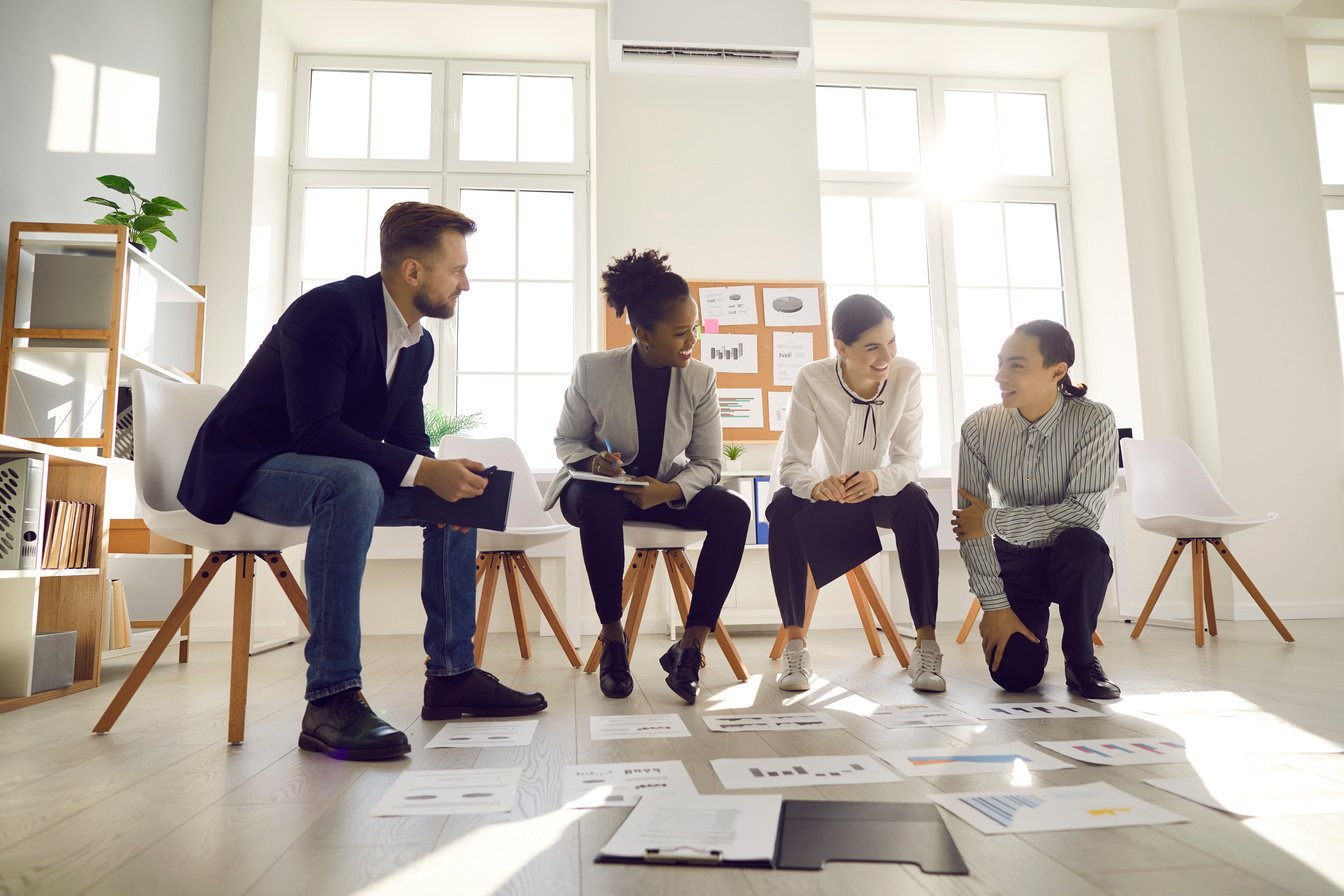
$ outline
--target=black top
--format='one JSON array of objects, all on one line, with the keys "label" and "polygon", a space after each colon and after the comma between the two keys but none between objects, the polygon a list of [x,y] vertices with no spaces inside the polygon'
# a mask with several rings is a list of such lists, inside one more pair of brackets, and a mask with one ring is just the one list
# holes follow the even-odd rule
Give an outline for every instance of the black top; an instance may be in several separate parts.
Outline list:
[{"label": "black top", "polygon": [[661,465],[665,426],[671,376],[671,367],[653,368],[644,363],[637,348],[631,353],[633,390],[636,413],[639,450],[632,463],[625,469],[632,475],[645,475],[656,478]]}]

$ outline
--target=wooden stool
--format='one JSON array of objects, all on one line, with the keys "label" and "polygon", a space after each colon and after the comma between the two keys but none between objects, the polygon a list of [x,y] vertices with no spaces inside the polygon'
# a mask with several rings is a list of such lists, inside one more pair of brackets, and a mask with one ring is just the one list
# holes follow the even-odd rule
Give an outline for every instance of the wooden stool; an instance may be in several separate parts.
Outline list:
[{"label": "wooden stool", "polygon": [[[659,556],[662,555],[679,613],[684,626],[689,614],[689,595],[694,587],[694,575],[685,555],[685,546],[652,546],[660,533],[674,533],[677,541],[702,537],[703,533],[643,523],[626,523],[625,528],[627,542],[636,541],[634,556],[623,578],[622,591],[622,610],[626,619],[624,630],[628,657],[633,658],[640,625]],[[710,636],[721,648],[738,681],[746,681],[749,675],[725,625],[719,619]],[[600,662],[602,642],[598,639],[584,668],[588,674],[596,671]]]},{"label": "wooden stool", "polygon": [[485,585],[479,597],[476,631],[474,637],[474,659],[477,666],[481,665],[485,651],[487,632],[499,573],[502,567],[509,595],[520,653],[523,659],[529,659],[531,655],[525,611],[520,599],[519,573],[523,578],[560,644],[572,666],[577,669],[581,662],[525,551],[480,551],[476,563],[476,581],[478,585],[484,576]]},{"label": "wooden stool", "polygon": [[[896,631],[896,626],[875,586],[865,564],[860,564],[846,573],[851,592],[873,656],[879,657],[885,654],[876,630],[879,624],[902,668],[909,668],[909,655]],[[819,591],[816,586],[809,567],[807,574],[806,608],[803,629],[805,636],[810,627]],[[785,628],[781,625],[770,654],[770,659],[779,659],[787,642]],[[877,626],[873,621],[876,614]]]},{"label": "wooden stool", "polygon": [[[968,612],[956,639],[956,643],[961,644],[965,642],[972,627],[980,611],[981,607],[978,597],[973,596]],[[1104,646],[1104,642],[1094,629],[1092,636],[1093,645]]]}]

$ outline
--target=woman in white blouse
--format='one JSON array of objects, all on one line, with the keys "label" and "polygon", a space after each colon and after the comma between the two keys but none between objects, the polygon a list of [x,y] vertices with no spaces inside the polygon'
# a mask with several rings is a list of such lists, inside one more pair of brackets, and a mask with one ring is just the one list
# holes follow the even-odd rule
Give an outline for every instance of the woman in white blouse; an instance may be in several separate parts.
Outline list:
[{"label": "woman in white blouse", "polygon": [[935,639],[938,582],[937,513],[917,480],[921,466],[922,403],[919,368],[912,361],[897,357],[891,310],[871,296],[855,294],[837,304],[832,315],[832,333],[838,357],[811,362],[800,370],[792,389],[782,444],[778,488],[766,514],[770,526],[769,557],[776,598],[788,638],[778,685],[783,690],[807,690],[812,669],[803,634],[807,569],[794,516],[812,502],[866,503],[875,525],[892,529],[918,640],[908,669],[917,690],[944,691],[940,651]]}]

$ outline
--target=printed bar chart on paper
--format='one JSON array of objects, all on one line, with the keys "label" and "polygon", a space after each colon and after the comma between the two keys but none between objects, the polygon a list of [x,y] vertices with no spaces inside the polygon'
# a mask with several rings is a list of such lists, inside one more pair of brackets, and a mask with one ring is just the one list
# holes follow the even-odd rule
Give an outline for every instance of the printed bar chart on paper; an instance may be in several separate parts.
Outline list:
[{"label": "printed bar chart on paper", "polygon": [[1129,795],[1106,783],[1067,786],[929,795],[929,799],[985,834],[1020,833],[1152,825],[1185,822],[1185,818],[1153,804]]},{"label": "printed bar chart on paper", "polygon": [[1001,745],[903,749],[876,752],[877,756],[890,765],[900,774],[921,777],[991,773],[1012,773],[1021,768],[1030,771],[1069,768],[1073,765],[1020,742],[1012,742]]},{"label": "printed bar chart on paper", "polygon": [[891,783],[901,780],[893,772],[868,755],[835,756],[776,757],[745,759],[713,759],[710,764],[726,789],[764,788],[834,784]]},{"label": "printed bar chart on paper", "polygon": [[965,712],[980,720],[993,721],[1009,719],[1019,720],[1097,717],[1105,714],[1088,707],[1069,703],[1001,703],[975,706],[959,707]]},{"label": "printed bar chart on paper", "polygon": [[706,726],[712,731],[721,732],[791,730],[816,730],[837,729],[842,727],[839,722],[829,716],[807,712],[793,712],[789,713],[763,714],[703,715]]},{"label": "printed bar chart on paper", "polygon": [[979,724],[979,720],[950,709],[924,704],[897,704],[877,706],[868,717],[887,728],[930,727],[947,727]]},{"label": "printed bar chart on paper", "polygon": [[1037,741],[1038,745],[1068,758],[1080,760],[1091,764],[1115,766],[1179,763],[1188,761],[1184,743],[1168,738],[1140,738],[1136,739],[1112,739],[1069,741]]}]

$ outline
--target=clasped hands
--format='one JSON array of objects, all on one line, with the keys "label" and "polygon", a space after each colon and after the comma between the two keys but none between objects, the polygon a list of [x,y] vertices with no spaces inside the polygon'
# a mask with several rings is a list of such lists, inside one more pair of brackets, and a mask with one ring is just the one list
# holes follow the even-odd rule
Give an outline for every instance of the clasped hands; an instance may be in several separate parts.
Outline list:
[{"label": "clasped hands", "polygon": [[839,474],[822,479],[814,485],[811,495],[813,501],[832,501],[840,503],[859,503],[877,495],[878,481],[874,471],[858,471],[850,474]]},{"label": "clasped hands", "polygon": [[680,486],[674,483],[666,483],[649,476],[628,476],[622,468],[620,451],[599,453],[592,458],[591,471],[595,474],[615,478],[623,478],[648,484],[643,486],[623,485],[614,486],[630,503],[641,509],[647,509],[680,499],[684,496]]}]

